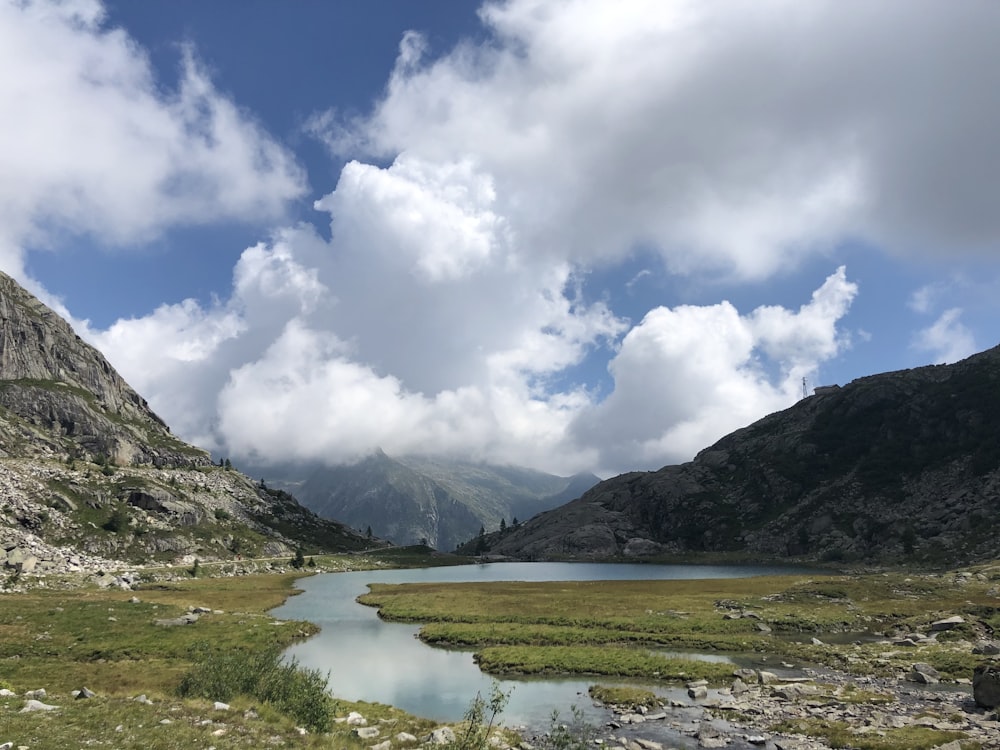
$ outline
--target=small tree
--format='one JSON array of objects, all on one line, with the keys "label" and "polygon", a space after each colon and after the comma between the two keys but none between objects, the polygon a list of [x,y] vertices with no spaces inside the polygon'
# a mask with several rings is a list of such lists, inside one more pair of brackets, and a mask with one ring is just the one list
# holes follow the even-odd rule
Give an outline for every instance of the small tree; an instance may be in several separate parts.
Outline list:
[{"label": "small tree", "polygon": [[366,533],[367,538],[370,539],[373,537],[373,532],[371,527],[370,524],[367,528]]},{"label": "small tree", "polygon": [[305,564],[305,560],[302,548],[298,547],[296,551],[295,557],[290,561],[291,566],[297,569],[301,569]]},{"label": "small tree", "polygon": [[507,526],[506,523],[505,519],[501,518],[500,525],[500,531],[502,532],[506,531]]},{"label": "small tree", "polygon": [[308,560],[307,564],[309,568],[315,568],[316,564],[314,558],[311,556]]}]

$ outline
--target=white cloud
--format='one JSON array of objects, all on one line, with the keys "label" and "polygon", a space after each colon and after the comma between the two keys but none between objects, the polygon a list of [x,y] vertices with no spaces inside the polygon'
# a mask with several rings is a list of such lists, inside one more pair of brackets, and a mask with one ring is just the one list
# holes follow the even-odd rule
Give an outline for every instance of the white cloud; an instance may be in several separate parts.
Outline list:
[{"label": "white cloud", "polygon": [[953,363],[971,355],[978,350],[973,334],[959,319],[962,313],[961,308],[952,308],[947,310],[930,326],[921,330],[915,335],[912,345],[914,349],[923,352],[929,352],[936,364]]},{"label": "white cloud", "polygon": [[[615,381],[614,391],[603,403],[581,413],[573,429],[580,443],[601,446],[604,467],[620,466],[630,461],[635,465],[648,467],[683,461],[727,433],[798,400],[801,377],[814,375],[821,363],[837,355],[847,344],[836,328],[857,292],[856,285],[847,281],[844,268],[837,269],[812,296],[812,300],[795,312],[776,306],[761,307],[744,317],[728,301],[709,306],[660,307],[650,311],[624,338],[620,351],[608,366]],[[777,376],[768,375],[764,356],[779,367]]]},{"label": "white cloud", "polygon": [[[309,225],[286,227],[244,252],[234,270],[231,295],[209,306],[186,300],[90,334],[180,433],[237,454],[347,461],[379,446],[390,452],[451,452],[560,470],[595,469],[607,472],[684,460],[725,433],[797,400],[801,382],[850,346],[842,323],[858,291],[840,267],[801,305],[680,304],[648,296],[675,288],[663,275],[727,293],[748,280],[760,299],[770,299],[764,281],[793,279],[805,260],[835,256],[845,241],[897,254],[954,257],[995,252],[1000,222],[991,200],[1000,145],[1000,100],[995,96],[1000,16],[993,4],[890,0],[881,3],[773,0],[634,0],[608,12],[606,0],[513,0],[481,9],[493,37],[432,60],[419,34],[404,36],[395,70],[369,117],[344,122],[332,111],[312,117],[309,126],[348,160],[335,189],[314,204],[330,216],[330,239]],[[123,32],[103,29],[98,5],[34,4],[0,6],[0,71],[30,61],[23,76],[0,75],[0,100],[24,100],[13,121],[0,121],[0,157],[14,176],[0,188],[0,257],[19,262],[20,244],[59,229],[92,233],[111,243],[141,238],[178,223],[278,215],[285,200],[302,195],[302,177],[289,155],[210,84],[190,52],[183,57],[179,90],[160,93],[145,57]],[[621,283],[642,320],[634,325],[609,303],[590,300],[579,279],[621,269],[639,250],[663,259]],[[956,307],[918,335],[912,346],[948,362],[972,352],[976,343]],[[602,401],[575,377],[604,359],[614,388]],[[926,312],[946,307],[929,285],[912,297],[913,308]],[[884,328],[859,320],[855,337],[883,336]]]},{"label": "white cloud", "polygon": [[620,4],[611,15],[601,0],[574,0],[541,4],[534,0],[488,3],[480,13],[496,38],[484,46],[461,45],[443,58],[425,61],[418,38],[407,35],[385,96],[368,119],[343,122],[330,113],[312,123],[336,151],[361,147],[377,155],[447,163],[474,153],[479,169],[493,177],[497,207],[524,244],[559,258],[587,262],[623,258],[639,243],[654,247],[676,273],[709,272],[739,278],[764,279],[848,238],[876,240],[896,254],[984,252],[1000,237],[1000,222],[988,199],[996,169],[991,156],[1000,152],[1000,101],[994,95],[1000,13],[989,3],[952,4],[895,0],[877,3],[755,1],[651,0]]},{"label": "white cloud", "polygon": [[287,201],[303,194],[305,177],[292,156],[214,87],[190,49],[183,51],[177,90],[166,92],[155,78],[146,56],[123,30],[105,28],[103,8],[99,2],[32,0],[0,3],[0,153],[4,179],[0,183],[0,263],[21,278],[24,245],[57,244],[67,235],[91,234],[102,242],[115,244],[146,241],[167,227],[228,219],[255,220],[281,217]]}]

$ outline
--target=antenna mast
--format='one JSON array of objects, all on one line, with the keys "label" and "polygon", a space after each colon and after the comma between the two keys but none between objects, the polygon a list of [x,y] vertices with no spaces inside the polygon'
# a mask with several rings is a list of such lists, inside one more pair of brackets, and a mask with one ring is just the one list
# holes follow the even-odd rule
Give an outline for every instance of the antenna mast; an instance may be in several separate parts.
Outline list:
[{"label": "antenna mast", "polygon": [[803,376],[802,381],[802,397],[803,399],[807,397],[807,381],[805,376]]}]

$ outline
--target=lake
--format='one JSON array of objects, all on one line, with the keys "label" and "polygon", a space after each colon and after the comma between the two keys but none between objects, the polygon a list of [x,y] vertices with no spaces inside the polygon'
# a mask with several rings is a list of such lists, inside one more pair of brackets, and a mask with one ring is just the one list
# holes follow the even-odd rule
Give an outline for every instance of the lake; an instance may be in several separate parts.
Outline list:
[{"label": "lake", "polygon": [[[329,686],[335,697],[383,703],[441,722],[460,720],[477,692],[488,698],[492,679],[480,672],[468,651],[434,648],[417,640],[418,625],[382,622],[375,609],[358,604],[354,599],[368,591],[367,583],[529,581],[651,580],[727,578],[803,573],[801,568],[776,567],[575,563],[498,563],[449,567],[322,574],[300,580],[296,585],[304,591],[271,613],[278,618],[309,620],[322,628],[318,635],[289,649],[287,656],[297,658],[301,665],[330,673]],[[585,711],[592,704],[586,692],[593,683],[616,684],[614,678],[497,680],[503,692],[512,692],[502,720],[509,725],[544,726],[555,707],[565,716],[573,704]],[[670,689],[657,689],[661,695],[670,695]]]}]

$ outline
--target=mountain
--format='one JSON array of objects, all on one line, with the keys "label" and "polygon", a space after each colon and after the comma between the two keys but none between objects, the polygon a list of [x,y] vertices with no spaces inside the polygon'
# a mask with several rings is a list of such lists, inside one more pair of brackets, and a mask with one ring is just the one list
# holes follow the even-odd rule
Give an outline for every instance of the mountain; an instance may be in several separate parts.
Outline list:
[{"label": "mountain", "polygon": [[423,540],[438,549],[449,550],[477,533],[481,527],[494,528],[557,506],[578,496],[600,480],[595,476],[586,474],[569,477],[560,477],[524,468],[415,457],[392,458],[380,450],[354,465],[311,468],[307,480],[297,483],[287,472],[279,473],[305,505],[322,516],[339,519],[359,529],[371,528],[374,534],[400,544],[408,544]]},{"label": "mountain", "polygon": [[795,558],[808,560],[947,563],[1000,557],[1000,523],[997,512],[1000,484],[1000,346],[951,365],[930,366],[860,378],[843,387],[825,387],[786,410],[768,416],[719,440],[687,463],[650,472],[632,472],[601,482],[578,499],[514,528],[469,542],[463,549],[525,559],[635,557],[698,552],[736,552],[762,559]]},{"label": "mountain", "polygon": [[374,544],[342,524],[318,518],[284,492],[267,488],[229,467],[213,465],[208,452],[179,440],[98,351],[81,340],[67,323],[5,274],[0,273],[0,498],[0,565],[19,570],[50,564],[56,566],[87,556],[135,561],[168,560],[184,555],[223,559],[242,554],[288,555],[299,545],[315,551],[358,549]]}]

